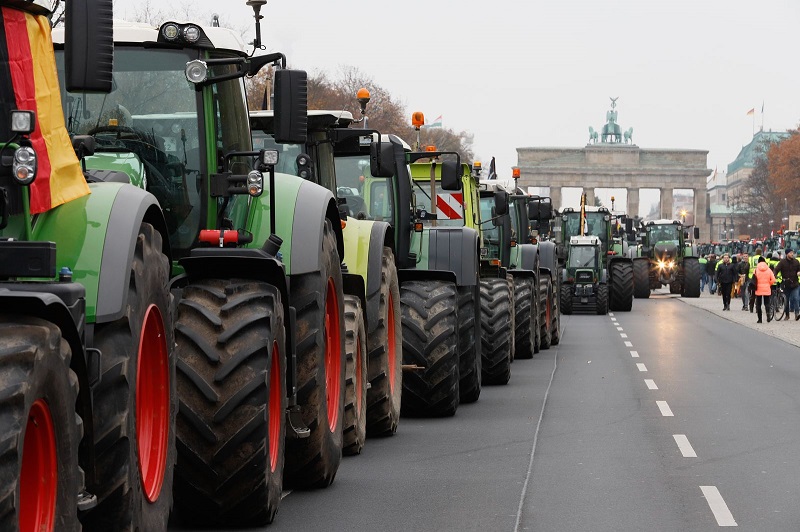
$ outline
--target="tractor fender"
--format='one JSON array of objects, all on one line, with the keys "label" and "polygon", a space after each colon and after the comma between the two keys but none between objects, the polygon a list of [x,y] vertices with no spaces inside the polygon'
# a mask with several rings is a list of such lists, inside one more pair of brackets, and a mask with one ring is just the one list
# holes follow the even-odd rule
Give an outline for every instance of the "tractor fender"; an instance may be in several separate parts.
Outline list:
[{"label": "tractor fender", "polygon": [[97,323],[112,321],[122,317],[127,301],[130,267],[141,223],[148,222],[162,235],[162,251],[171,259],[170,247],[164,216],[155,196],[133,185],[117,183],[89,184],[91,193],[39,215],[33,234],[33,240],[56,242],[57,248],[56,269],[67,267],[73,272],[73,281],[80,283],[86,288],[86,322]]},{"label": "tractor fender", "polygon": [[457,283],[456,275],[453,271],[435,270],[400,269],[398,272],[398,279],[400,284],[409,281],[415,281],[436,280]]},{"label": "tractor fender", "polygon": [[[342,272],[343,286],[343,293],[347,295],[352,295],[359,298],[362,308],[365,309],[367,304],[365,284],[363,279],[360,275],[352,273],[346,273]],[[364,316],[365,320],[369,320],[367,316]]]},{"label": "tractor fender", "polygon": [[527,244],[521,244],[520,263],[517,267],[521,270],[529,270],[535,272],[538,270],[539,262],[539,254],[537,245]]},{"label": "tractor fender", "polygon": [[393,247],[394,240],[390,226],[386,222],[367,220],[360,220],[348,217],[342,230],[345,243],[344,262],[347,266],[348,272],[358,275],[363,279],[364,293],[358,294],[363,300],[367,325],[367,334],[371,333],[379,324],[378,320],[380,300],[382,259],[384,246]]},{"label": "tractor fender", "polygon": [[458,286],[472,286],[478,284],[479,272],[479,236],[476,230],[466,227],[436,227],[430,229],[428,243],[428,266],[432,270],[452,271],[456,277]]},{"label": "tractor fender", "polygon": [[539,242],[540,271],[546,269],[553,274],[558,271],[557,255],[556,244],[550,241]]},{"label": "tractor fender", "polygon": [[515,277],[526,278],[531,278],[535,279],[538,272],[535,272],[531,270],[511,269],[507,271],[511,275]]},{"label": "tractor fender", "polygon": [[321,267],[321,254],[323,233],[322,229],[326,218],[330,220],[337,240],[337,249],[340,259],[344,257],[345,249],[341,221],[334,196],[329,190],[308,181],[303,181],[300,185],[295,204],[291,235],[290,266],[290,275],[296,275],[320,271]]}]

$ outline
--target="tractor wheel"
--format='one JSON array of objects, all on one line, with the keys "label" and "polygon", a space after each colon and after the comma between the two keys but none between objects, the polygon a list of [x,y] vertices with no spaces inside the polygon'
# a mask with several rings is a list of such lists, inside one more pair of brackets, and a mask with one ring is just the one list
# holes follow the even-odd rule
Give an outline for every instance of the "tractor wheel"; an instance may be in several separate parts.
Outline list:
[{"label": "tractor wheel", "polygon": [[684,271],[683,280],[684,280],[682,296],[685,297],[696,298],[700,296],[700,288],[701,266],[698,259],[694,257],[688,257],[683,259],[683,265]]},{"label": "tractor wheel", "polygon": [[515,300],[514,295],[514,283],[513,276],[506,274],[507,288],[507,293],[510,317],[511,321],[510,330],[511,331],[510,338],[510,342],[511,346],[510,351],[510,362],[515,361],[516,349],[516,338],[515,334],[516,328]]},{"label": "tractor wheel", "polygon": [[175,437],[178,397],[176,389],[174,336],[170,294],[167,288],[170,270],[168,259],[162,252],[161,236],[151,225],[143,223],[140,228],[130,269],[127,304],[123,318],[96,326],[94,347],[100,350],[100,382],[93,391],[94,450],[96,458],[97,506],[83,518],[83,527],[88,530],[166,530],[172,500],[173,471],[176,457]]},{"label": "tractor wheel", "polygon": [[346,388],[343,433],[343,455],[356,455],[360,453],[364,445],[366,436],[367,388],[367,371],[366,334],[360,298],[352,295],[344,295],[344,302],[346,371],[345,369]]},{"label": "tractor wheel", "polygon": [[638,258],[633,260],[633,274],[634,298],[650,298],[650,264],[649,259],[643,258]]},{"label": "tractor wheel", "polygon": [[178,462],[176,466],[175,499],[183,520],[198,526],[258,526],[271,522],[279,506],[283,480],[286,396],[286,364],[284,310],[278,289],[266,283],[241,279],[207,279],[187,285],[178,306],[177,334],[178,346],[178,386],[181,406],[178,418]]},{"label": "tractor wheel", "polygon": [[676,280],[670,283],[669,284],[669,290],[671,294],[681,294],[682,292],[682,285],[683,284]]},{"label": "tractor wheel", "polygon": [[426,281],[408,281],[401,285],[403,364],[418,366],[405,373],[403,380],[402,414],[408,416],[431,417],[454,416],[459,403],[459,380],[457,296],[455,285],[451,282],[430,280]]},{"label": "tractor wheel", "polygon": [[608,314],[609,306],[609,288],[608,284],[599,284],[598,287],[596,297],[596,313],[599,315],[604,315]]},{"label": "tractor wheel", "polygon": [[534,277],[531,288],[532,292],[532,330],[533,350],[534,354],[540,352],[541,346],[541,303],[539,295],[538,286],[539,282],[538,277]]},{"label": "tractor wheel", "polygon": [[458,301],[458,333],[459,355],[459,385],[460,403],[471,403],[478,400],[481,392],[481,357],[480,324],[476,318],[476,306],[479,313],[478,285],[457,287]]},{"label": "tractor wheel", "polygon": [[535,322],[533,314],[533,299],[532,288],[533,278],[515,277],[513,295],[514,293],[515,331],[515,358],[524,359],[528,359],[532,358],[534,353],[533,344],[535,334],[534,329]]},{"label": "tractor wheel", "polygon": [[559,298],[558,294],[560,290],[560,282],[556,286],[551,287],[554,308],[553,313],[554,322],[551,332],[551,346],[555,346],[559,344],[561,331],[560,324],[561,316]]},{"label": "tractor wheel", "polygon": [[509,289],[506,279],[502,278],[487,278],[480,280],[481,311],[480,316],[482,352],[482,380],[485,385],[500,385],[509,383],[511,372],[511,343],[514,332],[512,326],[512,308],[510,304]]},{"label": "tractor wheel", "polygon": [[626,260],[616,260],[611,262],[609,270],[610,276],[610,286],[607,287],[609,291],[609,310],[626,312],[631,311],[634,290],[633,263]]},{"label": "tractor wheel", "polygon": [[560,310],[562,314],[569,315],[573,314],[573,292],[574,286],[571,284],[562,284],[560,290],[560,295],[559,299],[560,305]]},{"label": "tractor wheel", "polygon": [[345,384],[343,297],[341,267],[336,245],[336,240],[330,221],[326,219],[322,238],[321,271],[296,276],[291,279],[291,292],[292,306],[296,308],[297,382],[297,400],[304,424],[312,431],[308,438],[287,441],[284,482],[288,487],[304,489],[326,487],[333,482],[341,461],[344,408]]},{"label": "tractor wheel", "polygon": [[77,515],[77,497],[83,486],[83,472],[79,469],[78,446],[82,436],[83,424],[75,409],[78,391],[78,379],[70,368],[71,352],[57,325],[37,318],[0,314],[0,357],[3,361],[3,389],[0,414],[3,443],[0,464],[0,504],[3,510],[0,520],[0,529],[25,531],[80,530]]},{"label": "tractor wheel", "polygon": [[402,339],[399,283],[394,258],[390,248],[384,246],[382,259],[379,314],[376,327],[370,329],[366,343],[368,355],[368,377],[370,386],[367,392],[367,436],[388,436],[394,434],[397,428],[400,415],[402,391]]},{"label": "tractor wheel", "polygon": [[553,314],[555,306],[553,299],[551,278],[547,276],[543,276],[540,280],[539,288],[540,290],[540,299],[543,303],[541,326],[541,341],[540,343],[541,349],[549,349],[552,342],[552,330]]}]

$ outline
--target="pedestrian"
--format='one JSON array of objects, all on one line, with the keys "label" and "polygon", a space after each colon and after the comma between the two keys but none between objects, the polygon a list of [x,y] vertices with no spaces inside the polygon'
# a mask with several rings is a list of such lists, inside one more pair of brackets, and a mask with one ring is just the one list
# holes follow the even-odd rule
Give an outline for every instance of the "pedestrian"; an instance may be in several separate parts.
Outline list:
[{"label": "pedestrian", "polygon": [[709,289],[711,295],[715,294],[716,290],[716,267],[718,262],[715,254],[711,253],[708,257],[706,265],[706,270],[709,280]]},{"label": "pedestrian", "polygon": [[759,259],[762,255],[762,247],[756,247],[754,255],[749,257],[749,268],[747,290],[744,291],[747,293],[748,304],[750,312],[753,313],[755,300],[754,297],[755,284],[753,279]]},{"label": "pedestrian", "polygon": [[738,276],[735,265],[731,261],[731,256],[727,252],[723,254],[722,262],[717,264],[716,278],[723,301],[723,311],[730,311],[730,304],[732,287]]},{"label": "pedestrian", "polygon": [[701,270],[700,288],[701,294],[704,292],[705,287],[709,281],[709,276],[706,270],[707,261],[707,257],[704,253],[698,260]]},{"label": "pedestrian", "polygon": [[794,311],[795,315],[795,321],[800,320],[800,284],[798,281],[798,273],[800,273],[800,262],[796,259],[794,250],[788,247],[785,252],[785,257],[779,261],[775,268],[776,275],[780,274],[782,277],[784,291],[786,294],[786,303],[785,310],[788,322],[789,311]]},{"label": "pedestrian", "polygon": [[[762,301],[766,310],[770,303],[771,288],[775,281],[775,275],[769,267],[765,258],[760,256],[757,263],[756,272],[754,275],[755,283],[755,304],[758,318],[757,323],[762,323]],[[767,322],[771,321],[772,317],[768,311],[767,316]]]},{"label": "pedestrian", "polygon": [[749,270],[749,266],[748,255],[745,253],[741,253],[739,261],[737,265],[738,267],[740,294],[742,301],[742,310],[746,312],[748,303],[747,280]]}]

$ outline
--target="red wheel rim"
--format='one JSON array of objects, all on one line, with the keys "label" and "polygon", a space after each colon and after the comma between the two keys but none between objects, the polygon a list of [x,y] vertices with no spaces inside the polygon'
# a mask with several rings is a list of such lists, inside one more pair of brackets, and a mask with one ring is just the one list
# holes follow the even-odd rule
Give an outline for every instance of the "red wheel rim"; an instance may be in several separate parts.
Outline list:
[{"label": "red wheel rim", "polygon": [[144,494],[149,502],[155,502],[160,494],[166,468],[167,446],[169,427],[169,401],[170,393],[168,352],[162,314],[156,305],[150,305],[146,311],[141,333],[137,363],[136,390],[136,422],[139,470]]},{"label": "red wheel rim", "polygon": [[280,450],[281,424],[283,419],[282,404],[282,385],[280,373],[281,356],[278,343],[273,341],[272,358],[270,371],[269,390],[269,423],[268,427],[269,437],[270,469],[274,473],[277,467]]},{"label": "red wheel rim", "polygon": [[49,408],[45,400],[39,399],[31,406],[26,425],[20,479],[20,506],[19,523],[21,532],[53,531],[55,516],[58,471],[55,432]]},{"label": "red wheel rim", "polygon": [[338,299],[333,279],[329,277],[328,281],[325,314],[326,347],[325,354],[326,388],[327,411],[330,431],[334,432],[338,426],[339,416],[339,401],[341,390],[341,378],[340,371],[341,367],[339,306]]},{"label": "red wheel rim", "polygon": [[387,311],[388,317],[387,321],[388,327],[388,354],[389,376],[389,381],[390,393],[394,395],[395,385],[395,381],[397,370],[396,365],[397,359],[396,346],[395,319],[392,293],[389,293]]}]

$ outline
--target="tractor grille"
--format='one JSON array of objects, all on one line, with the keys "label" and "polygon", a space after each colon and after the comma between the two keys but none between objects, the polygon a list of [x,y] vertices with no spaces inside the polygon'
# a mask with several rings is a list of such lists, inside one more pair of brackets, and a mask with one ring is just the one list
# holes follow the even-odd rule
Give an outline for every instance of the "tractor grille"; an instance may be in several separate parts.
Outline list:
[{"label": "tractor grille", "polygon": [[578,271],[576,274],[576,283],[593,283],[593,275],[591,271]]}]

